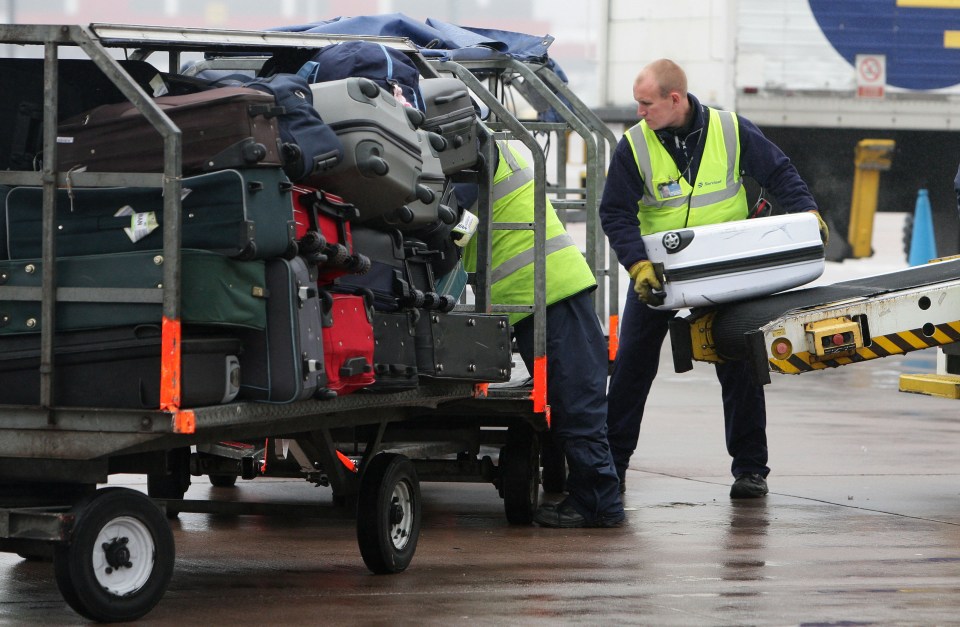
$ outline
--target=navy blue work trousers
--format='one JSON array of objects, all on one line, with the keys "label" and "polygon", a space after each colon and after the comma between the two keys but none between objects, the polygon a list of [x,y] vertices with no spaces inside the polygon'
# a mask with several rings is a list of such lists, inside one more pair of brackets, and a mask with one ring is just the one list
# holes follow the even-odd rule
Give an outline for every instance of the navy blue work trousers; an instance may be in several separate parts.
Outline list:
[{"label": "navy blue work trousers", "polygon": [[[568,467],[567,490],[569,499],[578,512],[591,522],[600,517],[615,518],[622,516],[623,507],[619,492],[619,482],[606,434],[607,408],[606,389],[608,365],[606,342],[588,292],[584,292],[549,306],[546,311],[547,325],[547,394],[551,412],[551,430],[566,458]],[[533,316],[520,321],[513,327],[518,349],[529,371],[533,373]]]},{"label": "navy blue work trousers", "polygon": [[[657,311],[646,306],[631,291],[627,297],[621,324],[619,347],[610,381],[608,404],[608,436],[618,473],[622,476],[637,445],[646,401],[652,384],[657,374],[662,347],[667,333],[669,321],[676,315],[676,311]],[[733,361],[716,364],[716,373],[721,386],[727,449],[732,459],[731,472],[735,476],[745,473],[758,473],[765,477],[769,472],[766,433],[766,411],[763,387],[753,381],[747,362]]]}]

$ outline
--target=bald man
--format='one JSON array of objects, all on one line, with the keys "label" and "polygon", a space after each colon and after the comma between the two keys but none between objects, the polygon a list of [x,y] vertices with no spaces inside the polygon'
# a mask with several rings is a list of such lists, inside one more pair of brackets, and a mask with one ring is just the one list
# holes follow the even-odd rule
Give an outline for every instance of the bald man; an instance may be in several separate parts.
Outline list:
[{"label": "bald man", "polygon": [[[750,176],[777,199],[786,213],[819,211],[810,191],[789,158],[751,122],[731,112],[704,106],[688,90],[684,69],[669,59],[659,59],[642,68],[632,87],[640,122],[628,130],[615,149],[599,211],[601,224],[622,265],[629,271],[637,297],[627,298],[621,322],[620,344],[608,390],[608,439],[624,493],[627,467],[638,442],[645,403],[658,369],[662,344],[675,311],[660,311],[646,307],[654,290],[661,288],[640,235],[748,218],[748,204],[741,177]],[[730,493],[731,498],[757,498],[767,495],[768,460],[765,400],[762,386],[755,383],[745,362],[727,362],[715,365],[721,387],[727,445],[734,481]],[[826,225],[820,220],[824,243],[828,236]]]}]

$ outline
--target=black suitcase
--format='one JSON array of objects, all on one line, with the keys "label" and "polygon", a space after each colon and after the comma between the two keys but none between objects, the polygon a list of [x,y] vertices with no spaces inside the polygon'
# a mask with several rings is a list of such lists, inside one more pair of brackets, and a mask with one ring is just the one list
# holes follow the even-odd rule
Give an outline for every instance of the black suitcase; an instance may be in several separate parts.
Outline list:
[{"label": "black suitcase", "polygon": [[417,322],[416,337],[417,368],[420,375],[440,379],[455,379],[482,382],[509,382],[512,363],[510,328],[507,315],[480,314],[459,312],[435,312],[425,312]]},{"label": "black suitcase", "polygon": [[[138,325],[116,328],[58,333],[54,337],[54,406],[158,409],[160,402],[161,329],[159,325]],[[241,349],[240,341],[233,336],[190,333],[185,327],[181,344],[181,407],[192,407],[214,405],[229,402],[235,398],[239,389],[239,363],[237,357]],[[40,377],[40,335],[0,336],[0,404],[35,405],[39,403]]]},{"label": "black suitcase", "polygon": [[[154,101],[181,131],[182,172],[186,174],[232,168],[260,166],[271,167],[284,165],[277,117],[280,112],[273,95],[243,87],[223,87],[182,95],[157,97]],[[58,165],[61,172],[83,166],[89,171],[162,172],[164,168],[164,149],[162,137],[131,102],[102,105],[61,123],[58,129]]]},{"label": "black suitcase", "polygon": [[[181,253],[181,321],[188,323],[264,329],[266,322],[264,263],[260,261],[237,261],[212,252],[184,249]],[[160,250],[143,252],[59,258],[56,265],[57,288],[134,288],[161,291],[164,278],[164,259]],[[120,303],[61,300],[57,304],[55,314],[57,331],[67,331],[161,322],[163,308],[159,302]],[[39,301],[5,299],[0,290],[0,335],[41,332],[41,305]],[[42,261],[34,260],[0,261],[0,286],[23,287],[40,287],[42,277]]]},{"label": "black suitcase", "polygon": [[[0,91],[4,96],[0,101],[0,170],[41,170],[41,162],[44,89],[43,59],[5,58],[0,60]],[[127,99],[90,59],[61,59],[58,63],[58,120],[64,120],[99,105],[123,102]],[[145,61],[119,60],[121,67],[149,94],[153,95],[155,87],[163,88],[160,71]]]},{"label": "black suitcase", "polygon": [[420,84],[426,108],[426,119],[420,128],[443,136],[448,146],[440,154],[444,174],[449,175],[476,166],[478,159],[478,119],[466,85],[457,78],[443,77],[437,78],[421,79]]},{"label": "black suitcase", "polygon": [[376,380],[370,389],[379,390],[398,390],[415,388],[418,384],[418,378],[416,344],[416,322],[421,314],[416,310],[407,310],[391,313],[374,311],[373,320],[374,346],[374,373]]},{"label": "black suitcase", "polygon": [[[291,255],[296,249],[290,182],[280,168],[215,171],[182,180],[182,247],[204,249],[243,259],[261,259]],[[58,190],[56,202],[57,255],[61,257],[158,249],[162,248],[163,197],[161,188],[125,188],[78,188]],[[42,230],[42,187],[15,187],[7,196],[6,213],[9,256],[13,259],[27,259],[41,256]]]},{"label": "black suitcase", "polygon": [[288,403],[313,397],[326,387],[322,333],[322,310],[317,287],[317,271],[315,266],[306,264],[302,258],[296,256],[293,260],[277,259],[266,261],[267,293],[267,329],[262,331],[244,331],[240,333],[244,349],[241,355],[241,398],[272,403]]},{"label": "black suitcase", "polygon": [[382,230],[359,226],[352,228],[353,247],[356,252],[365,255],[370,261],[370,269],[362,274],[352,274],[341,276],[335,281],[334,289],[342,293],[351,293],[361,290],[369,290],[372,294],[375,311],[396,311],[402,308],[417,308],[449,310],[456,305],[455,299],[436,294],[430,256],[435,252],[424,250],[421,243],[405,240],[398,230]]},{"label": "black suitcase", "polygon": [[419,136],[404,107],[372,81],[364,78],[349,78],[341,80],[312,84],[314,104],[323,119],[337,134],[344,146],[344,158],[337,166],[305,179],[304,183],[336,194],[357,207],[361,221],[370,220],[420,197],[429,201],[428,190],[418,187],[423,164]]}]

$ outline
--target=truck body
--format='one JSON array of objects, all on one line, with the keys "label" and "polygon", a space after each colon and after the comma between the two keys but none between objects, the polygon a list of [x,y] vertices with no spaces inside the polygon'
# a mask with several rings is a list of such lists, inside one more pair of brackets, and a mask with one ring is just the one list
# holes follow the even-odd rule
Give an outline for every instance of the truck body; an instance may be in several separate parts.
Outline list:
[{"label": "truck body", "polygon": [[913,212],[920,188],[929,189],[939,255],[960,252],[953,181],[957,171],[960,139],[954,131],[960,122],[960,46],[956,34],[960,26],[960,8],[948,3],[923,0],[785,0],[774,3],[757,0],[681,2],[660,6],[654,16],[640,3],[614,2],[609,4],[602,94],[604,119],[629,125],[636,121],[630,86],[641,66],[654,59],[667,56],[686,70],[690,90],[705,104],[733,110],[754,122],[790,156],[839,235],[846,236],[854,170],[854,152],[857,142],[865,138],[892,139],[897,143],[890,171],[881,177],[877,210]]}]

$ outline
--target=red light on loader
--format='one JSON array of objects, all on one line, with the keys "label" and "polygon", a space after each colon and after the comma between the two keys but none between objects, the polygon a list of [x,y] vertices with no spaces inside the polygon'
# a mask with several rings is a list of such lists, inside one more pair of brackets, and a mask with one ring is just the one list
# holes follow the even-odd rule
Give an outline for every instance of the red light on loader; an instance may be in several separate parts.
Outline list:
[{"label": "red light on loader", "polygon": [[771,344],[771,352],[775,359],[787,359],[792,353],[792,344],[787,338],[779,338]]}]

